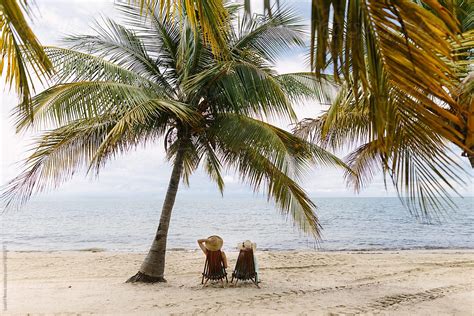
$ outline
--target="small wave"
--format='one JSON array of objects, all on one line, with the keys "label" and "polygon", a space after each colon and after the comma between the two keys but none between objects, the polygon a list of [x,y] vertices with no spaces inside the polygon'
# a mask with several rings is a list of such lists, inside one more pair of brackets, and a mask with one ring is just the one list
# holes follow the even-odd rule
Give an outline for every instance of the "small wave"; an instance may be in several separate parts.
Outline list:
[{"label": "small wave", "polygon": [[356,252],[367,251],[369,252],[374,251],[396,251],[419,250],[473,250],[474,247],[449,247],[429,246],[415,246],[411,247],[385,247],[363,248],[349,248],[329,249],[325,249],[323,248],[318,250],[326,252],[352,251]]},{"label": "small wave", "polygon": [[82,248],[84,249],[79,249],[76,251],[87,252],[94,252],[92,253],[100,252],[104,252],[108,250],[104,248]]},{"label": "small wave", "polygon": [[180,247],[176,247],[174,248],[168,248],[167,251],[188,251],[192,249],[189,249]]}]

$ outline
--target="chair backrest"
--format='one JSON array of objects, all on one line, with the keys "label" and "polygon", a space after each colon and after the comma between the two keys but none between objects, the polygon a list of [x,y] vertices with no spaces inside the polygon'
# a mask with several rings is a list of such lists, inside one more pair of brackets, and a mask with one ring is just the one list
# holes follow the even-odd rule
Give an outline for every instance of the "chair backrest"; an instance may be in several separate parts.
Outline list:
[{"label": "chair backrest", "polygon": [[236,265],[234,271],[234,276],[239,279],[246,280],[250,279],[255,277],[256,273],[255,268],[253,249],[244,249],[240,250]]},{"label": "chair backrest", "polygon": [[208,249],[206,256],[206,261],[203,274],[205,276],[212,279],[216,278],[220,278],[224,276],[225,276],[226,273],[223,260],[221,251],[220,250],[214,251],[209,251]]}]

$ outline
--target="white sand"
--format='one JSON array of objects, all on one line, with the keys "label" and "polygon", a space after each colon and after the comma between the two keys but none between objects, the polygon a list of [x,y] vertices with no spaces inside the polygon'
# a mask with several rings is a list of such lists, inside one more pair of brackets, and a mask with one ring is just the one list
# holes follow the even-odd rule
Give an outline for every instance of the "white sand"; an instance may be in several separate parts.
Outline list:
[{"label": "white sand", "polygon": [[[213,285],[203,289],[200,285],[200,274],[205,260],[200,252],[170,252],[167,259],[166,284],[142,285],[124,284],[127,278],[136,272],[144,255],[138,254],[103,252],[8,252],[8,314],[44,313],[106,314],[291,314],[351,314],[454,315],[474,315],[474,294],[473,289],[474,251],[445,251],[355,252],[257,252],[261,269],[261,290],[250,284],[242,284],[237,287],[229,286],[223,289]],[[237,253],[228,253],[230,265],[234,266]]]}]

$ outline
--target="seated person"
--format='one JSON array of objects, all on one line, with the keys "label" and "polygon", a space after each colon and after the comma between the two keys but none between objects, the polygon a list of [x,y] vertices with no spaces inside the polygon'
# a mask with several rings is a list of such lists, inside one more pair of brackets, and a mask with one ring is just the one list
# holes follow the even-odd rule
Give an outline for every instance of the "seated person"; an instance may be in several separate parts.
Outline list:
[{"label": "seated person", "polygon": [[201,249],[206,256],[206,260],[204,270],[202,274],[202,284],[206,284],[210,280],[215,281],[220,280],[223,284],[224,277],[227,282],[227,276],[226,269],[228,265],[227,260],[225,253],[221,250],[223,243],[222,238],[214,235],[209,237],[205,239],[199,239],[198,244]]},{"label": "seated person", "polygon": [[258,266],[256,258],[254,252],[256,249],[256,244],[251,242],[250,239],[238,244],[238,249],[240,250],[236,265],[233,273],[231,283],[235,277],[237,285],[238,280],[250,280],[258,287],[259,280],[258,279]]}]

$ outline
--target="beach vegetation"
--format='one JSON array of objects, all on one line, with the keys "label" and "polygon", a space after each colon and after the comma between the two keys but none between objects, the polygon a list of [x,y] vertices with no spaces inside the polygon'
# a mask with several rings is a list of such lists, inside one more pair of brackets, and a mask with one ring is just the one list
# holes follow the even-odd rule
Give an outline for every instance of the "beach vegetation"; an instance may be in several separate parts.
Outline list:
[{"label": "beach vegetation", "polygon": [[461,148],[462,155],[468,157],[474,168],[474,78],[473,74],[474,28],[474,5],[472,1],[313,1],[312,36],[312,66],[317,75],[329,70],[340,85],[339,91],[328,110],[318,117],[306,119],[296,127],[297,134],[334,151],[350,150],[345,162],[355,171],[346,175],[349,184],[359,191],[382,171],[385,177],[385,183],[393,184],[401,200],[415,216],[424,220],[431,220],[456,207],[452,197],[461,195],[458,191],[469,183],[469,175],[461,159],[456,159],[452,148]]}]

